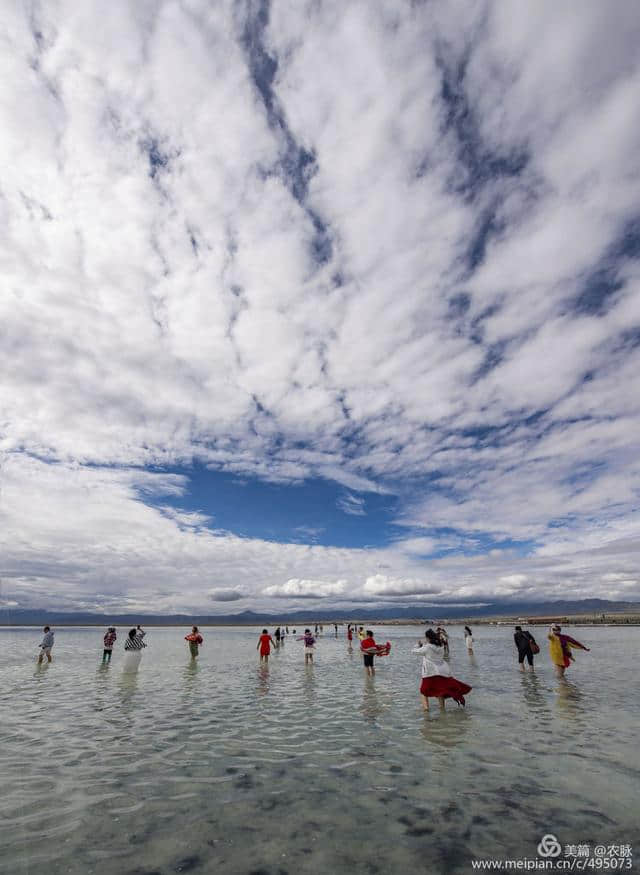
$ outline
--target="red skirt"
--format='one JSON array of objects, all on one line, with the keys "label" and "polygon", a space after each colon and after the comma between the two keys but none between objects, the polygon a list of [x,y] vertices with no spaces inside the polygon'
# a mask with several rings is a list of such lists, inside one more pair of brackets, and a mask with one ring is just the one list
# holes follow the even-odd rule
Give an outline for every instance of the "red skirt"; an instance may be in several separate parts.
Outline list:
[{"label": "red skirt", "polygon": [[436,676],[423,677],[420,689],[420,693],[426,697],[434,697],[453,698],[458,704],[465,705],[465,697],[473,688],[453,677],[434,675]]}]

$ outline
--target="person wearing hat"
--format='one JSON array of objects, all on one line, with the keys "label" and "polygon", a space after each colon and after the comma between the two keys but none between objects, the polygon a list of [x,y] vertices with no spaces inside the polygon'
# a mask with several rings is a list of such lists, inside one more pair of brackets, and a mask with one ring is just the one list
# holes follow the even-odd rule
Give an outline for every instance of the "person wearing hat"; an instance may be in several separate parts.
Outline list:
[{"label": "person wearing hat", "polygon": [[104,648],[102,661],[110,663],[114,644],[117,638],[116,630],[115,627],[109,627],[104,636],[103,642]]},{"label": "person wearing hat", "polygon": [[561,633],[561,625],[555,624],[551,627],[548,637],[550,644],[550,655],[553,663],[559,676],[563,676],[566,670],[574,659],[570,651],[574,648],[589,651],[589,648],[567,635]]}]

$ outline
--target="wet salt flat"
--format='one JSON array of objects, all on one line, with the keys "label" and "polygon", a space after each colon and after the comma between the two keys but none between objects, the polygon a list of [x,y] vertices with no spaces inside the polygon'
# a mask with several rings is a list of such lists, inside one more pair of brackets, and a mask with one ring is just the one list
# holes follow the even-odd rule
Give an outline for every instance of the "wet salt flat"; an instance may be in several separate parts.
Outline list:
[{"label": "wet salt flat", "polygon": [[553,832],[562,844],[630,844],[640,853],[638,722],[640,702],[636,670],[640,628],[574,628],[570,633],[592,648],[590,653],[579,652],[565,682],[556,679],[549,662],[545,629],[533,630],[542,648],[534,675],[518,673],[510,627],[476,627],[474,657],[465,652],[461,627],[450,627],[452,671],[474,687],[464,711],[449,702],[447,712],[422,716],[418,694],[420,658],[409,652],[421,630],[416,627],[375,627],[377,641],[392,640],[392,655],[378,661],[376,679],[366,680],[358,653],[348,654],[343,628],[337,641],[329,628],[318,642],[315,666],[304,668],[302,645],[290,638],[263,669],[256,654],[257,628],[203,629],[205,641],[198,664],[190,664],[183,629],[150,629],[139,674],[122,675],[124,629],[109,667],[100,666],[103,628],[58,628],[52,666],[34,666],[40,629],[0,629],[0,835],[2,871],[14,873],[207,873],[349,873],[470,872],[472,860],[534,857],[542,835]]}]

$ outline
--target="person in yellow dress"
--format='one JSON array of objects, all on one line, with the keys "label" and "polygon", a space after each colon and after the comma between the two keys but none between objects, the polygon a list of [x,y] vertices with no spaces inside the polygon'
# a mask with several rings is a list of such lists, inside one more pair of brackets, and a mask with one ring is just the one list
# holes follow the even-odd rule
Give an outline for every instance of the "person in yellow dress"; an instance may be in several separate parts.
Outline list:
[{"label": "person in yellow dress", "polygon": [[555,624],[551,627],[548,637],[550,644],[550,655],[553,663],[559,676],[563,676],[566,670],[574,659],[570,651],[574,648],[589,651],[589,648],[567,635],[561,633],[561,626]]}]

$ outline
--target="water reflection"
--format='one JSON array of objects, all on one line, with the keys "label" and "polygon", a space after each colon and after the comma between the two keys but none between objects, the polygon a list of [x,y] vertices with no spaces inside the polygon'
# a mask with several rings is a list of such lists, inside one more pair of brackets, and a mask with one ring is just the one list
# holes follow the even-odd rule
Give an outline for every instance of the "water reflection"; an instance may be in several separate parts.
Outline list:
[{"label": "water reflection", "polygon": [[138,685],[138,672],[128,672],[124,671],[120,674],[119,683],[119,691],[121,702],[123,706],[129,706],[134,698]]},{"label": "water reflection", "polygon": [[532,672],[523,672],[521,675],[521,683],[524,701],[527,706],[534,710],[540,710],[545,708],[546,704],[543,689],[537,676]]},{"label": "water reflection", "polygon": [[313,663],[304,663],[304,672],[302,680],[302,685],[305,698],[305,704],[308,706],[315,698],[315,679]]},{"label": "water reflection", "polygon": [[391,702],[391,698],[390,694],[377,691],[375,683],[375,679],[365,675],[365,681],[362,701],[360,706],[360,710],[364,718],[370,720],[375,720],[383,713],[390,709]]},{"label": "water reflection", "polygon": [[585,709],[582,703],[583,696],[581,690],[575,684],[564,677],[557,678],[556,697],[556,708],[559,715],[572,719],[574,719],[582,714]]},{"label": "water reflection", "polygon": [[105,708],[105,694],[108,693],[110,668],[108,663],[101,663],[97,666],[95,680],[95,704],[94,706],[97,711],[103,711]]},{"label": "water reflection", "polygon": [[434,711],[425,714],[420,730],[423,737],[429,744],[443,748],[453,748],[458,746],[464,739],[472,725],[473,719],[471,714],[463,709],[456,710]]},{"label": "water reflection", "polygon": [[268,694],[270,688],[269,683],[269,666],[264,664],[259,666],[257,674],[258,679],[257,694],[263,696]]},{"label": "water reflection", "polygon": [[197,660],[190,660],[185,666],[182,673],[184,682],[184,692],[191,695],[197,688],[197,678],[200,668]]}]

